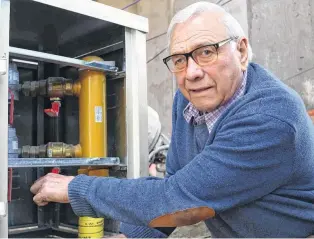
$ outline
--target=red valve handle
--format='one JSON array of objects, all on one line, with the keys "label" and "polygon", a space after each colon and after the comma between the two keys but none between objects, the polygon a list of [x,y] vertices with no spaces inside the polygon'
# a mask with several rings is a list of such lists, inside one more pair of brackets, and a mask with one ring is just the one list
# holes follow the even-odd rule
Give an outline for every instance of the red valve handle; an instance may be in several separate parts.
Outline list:
[{"label": "red valve handle", "polygon": [[44,111],[48,116],[53,117],[58,117],[59,115],[61,104],[59,101],[53,101],[51,104],[52,107],[49,109],[45,109]]},{"label": "red valve handle", "polygon": [[59,174],[61,170],[59,169],[61,168],[56,167],[54,168],[53,168],[51,172],[57,174]]}]

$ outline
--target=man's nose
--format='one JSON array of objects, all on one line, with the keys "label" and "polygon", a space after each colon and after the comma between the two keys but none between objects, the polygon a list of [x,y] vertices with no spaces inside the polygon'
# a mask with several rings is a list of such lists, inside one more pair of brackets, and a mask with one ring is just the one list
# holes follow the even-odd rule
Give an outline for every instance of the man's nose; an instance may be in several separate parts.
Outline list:
[{"label": "man's nose", "polygon": [[202,77],[204,73],[199,65],[190,57],[189,56],[188,63],[186,71],[186,79],[191,81],[196,80]]}]

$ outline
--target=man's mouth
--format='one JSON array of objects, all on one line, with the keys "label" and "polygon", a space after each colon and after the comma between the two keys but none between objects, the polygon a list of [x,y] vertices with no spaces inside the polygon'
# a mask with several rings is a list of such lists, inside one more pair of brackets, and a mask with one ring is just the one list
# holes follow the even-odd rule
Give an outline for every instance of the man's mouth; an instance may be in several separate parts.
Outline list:
[{"label": "man's mouth", "polygon": [[201,87],[203,88],[191,89],[190,92],[195,93],[199,93],[207,90],[213,87]]}]

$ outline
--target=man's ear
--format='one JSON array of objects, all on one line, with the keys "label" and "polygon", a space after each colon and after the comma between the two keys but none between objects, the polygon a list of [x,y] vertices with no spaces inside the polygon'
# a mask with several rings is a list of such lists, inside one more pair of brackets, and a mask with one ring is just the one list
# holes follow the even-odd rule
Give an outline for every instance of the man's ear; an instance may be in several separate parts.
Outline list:
[{"label": "man's ear", "polygon": [[248,64],[248,42],[247,38],[243,37],[241,38],[240,38],[238,42],[238,46],[237,47],[240,54],[240,58],[241,68],[244,72],[247,68]]}]

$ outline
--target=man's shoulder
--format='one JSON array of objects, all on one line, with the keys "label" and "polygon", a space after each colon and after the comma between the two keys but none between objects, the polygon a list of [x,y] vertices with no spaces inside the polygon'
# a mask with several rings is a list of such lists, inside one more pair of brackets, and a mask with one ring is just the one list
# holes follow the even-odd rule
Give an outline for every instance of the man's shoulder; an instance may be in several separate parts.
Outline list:
[{"label": "man's shoulder", "polygon": [[291,121],[288,123],[291,123],[302,117],[306,116],[306,110],[305,105],[302,99],[298,93],[293,89],[286,84],[276,76],[261,66],[255,63],[251,63],[249,69],[248,73],[249,81],[250,82],[245,95],[243,98],[243,105],[242,110],[246,110],[252,113],[256,113],[265,114],[278,118],[285,121]]}]

